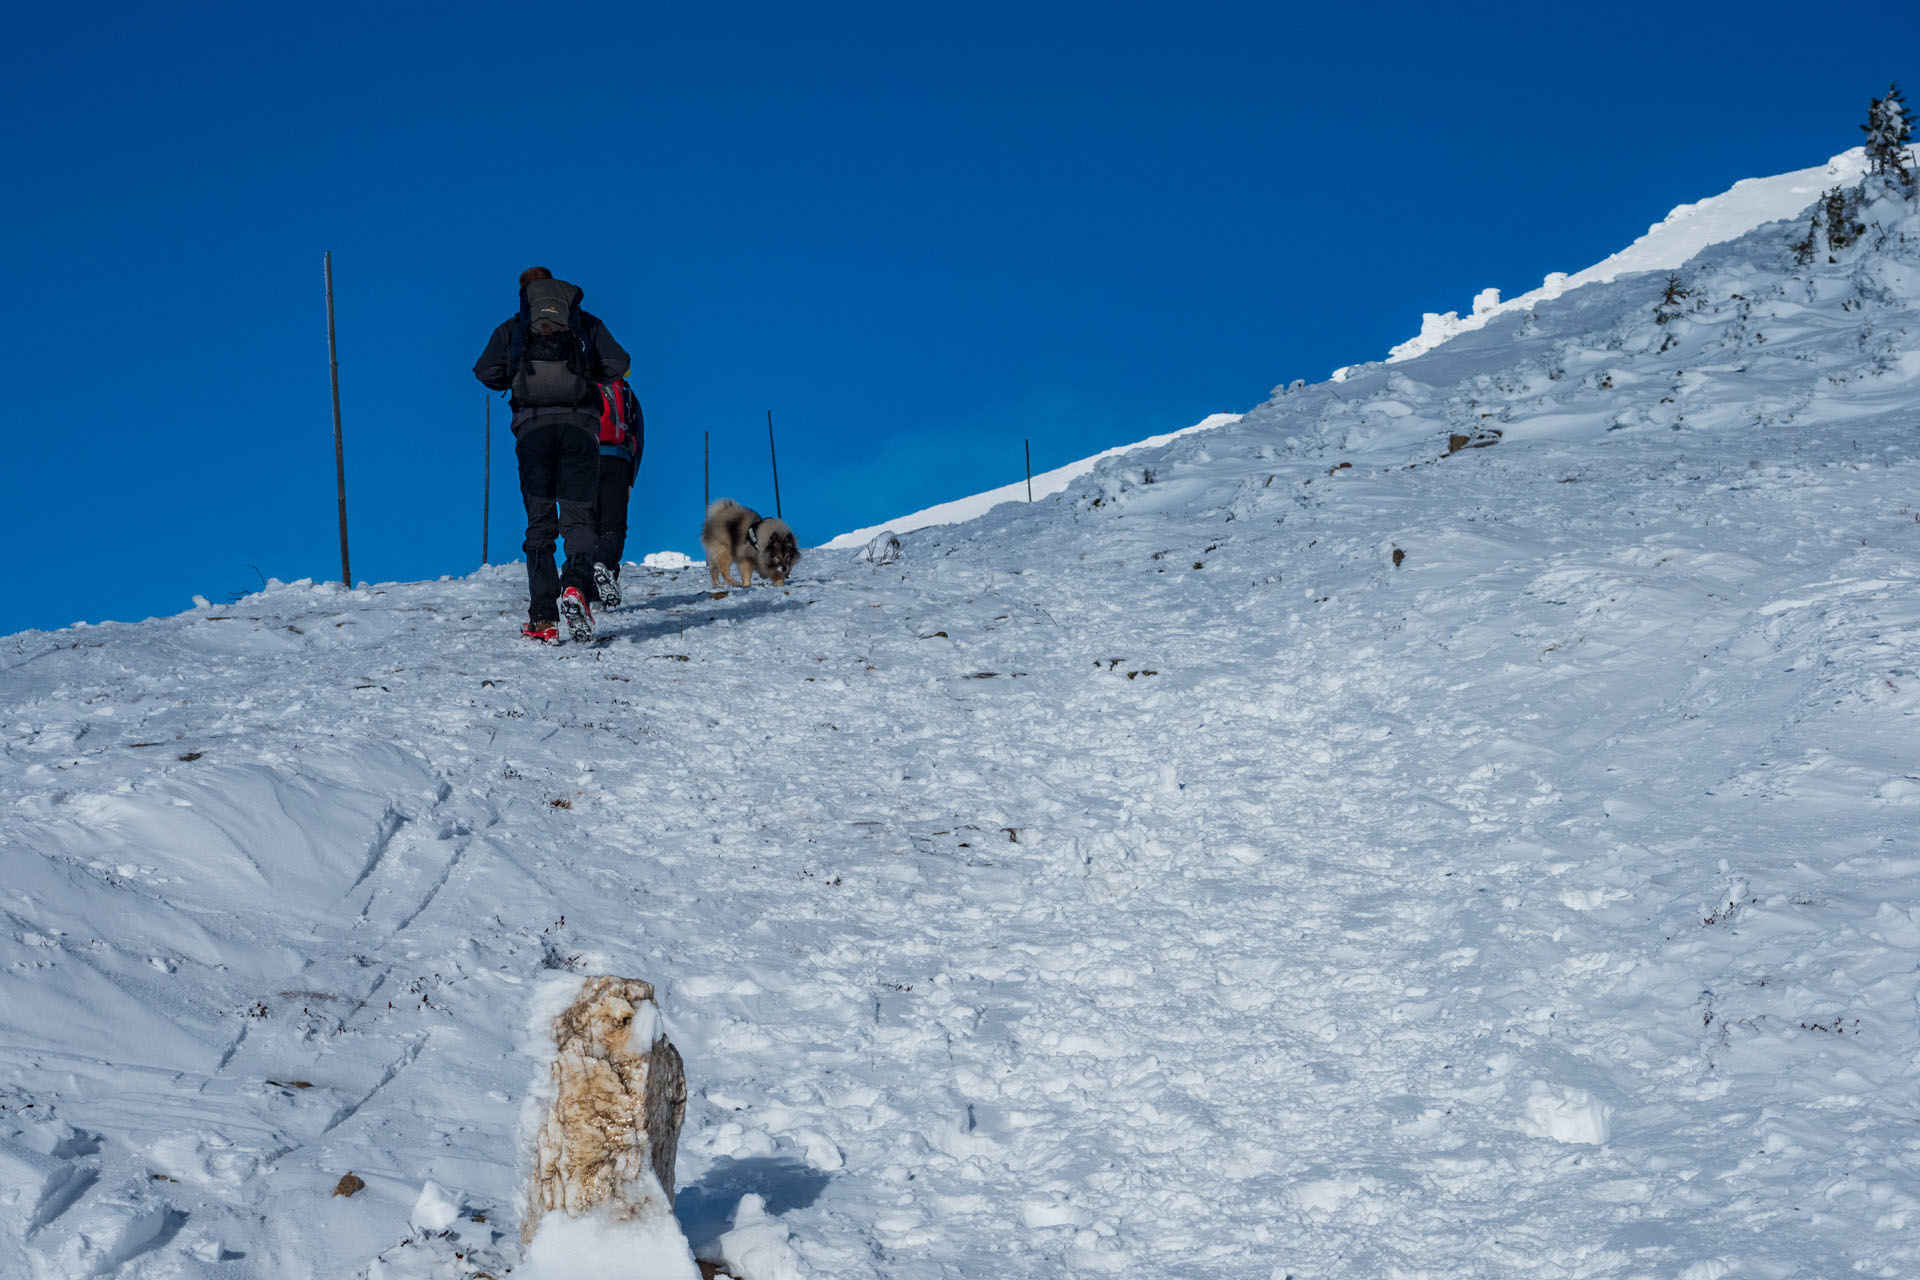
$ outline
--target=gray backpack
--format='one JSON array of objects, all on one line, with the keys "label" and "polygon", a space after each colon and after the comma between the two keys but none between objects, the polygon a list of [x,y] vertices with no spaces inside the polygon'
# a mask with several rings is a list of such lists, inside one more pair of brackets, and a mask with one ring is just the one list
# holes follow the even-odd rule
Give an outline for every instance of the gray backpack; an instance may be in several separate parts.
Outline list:
[{"label": "gray backpack", "polygon": [[560,280],[531,281],[524,289],[524,302],[509,344],[512,398],[516,407],[574,406],[596,399],[597,387],[591,375],[592,363],[579,304],[581,290]]}]

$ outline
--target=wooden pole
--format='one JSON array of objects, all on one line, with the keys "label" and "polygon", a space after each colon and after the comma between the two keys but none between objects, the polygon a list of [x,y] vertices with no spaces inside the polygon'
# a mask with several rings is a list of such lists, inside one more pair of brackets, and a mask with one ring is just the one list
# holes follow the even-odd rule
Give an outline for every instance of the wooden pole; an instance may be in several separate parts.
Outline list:
[{"label": "wooden pole", "polygon": [[770,408],[767,413],[769,436],[770,459],[772,463],[773,485],[776,504],[776,518],[782,517],[779,493],[777,466],[777,456],[775,452],[772,414]]},{"label": "wooden pole", "polygon": [[335,324],[333,277],[330,250],[324,254],[329,352],[336,465],[342,573],[342,583],[351,590],[352,582],[350,570],[344,461]]},{"label": "wooden pole", "polygon": [[486,565],[489,559],[490,505],[490,464],[491,460],[490,423],[491,395],[486,396],[484,444],[483,483],[483,525],[482,566]]},{"label": "wooden pole", "polygon": [[1030,440],[1022,440],[1025,452],[1027,500],[1030,504],[1033,499],[1032,492],[1031,457]]}]

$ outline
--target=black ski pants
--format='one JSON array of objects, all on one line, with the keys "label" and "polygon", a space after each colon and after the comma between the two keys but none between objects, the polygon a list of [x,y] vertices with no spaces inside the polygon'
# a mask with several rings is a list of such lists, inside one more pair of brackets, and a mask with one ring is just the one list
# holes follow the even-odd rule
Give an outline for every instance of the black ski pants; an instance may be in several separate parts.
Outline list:
[{"label": "black ski pants", "polygon": [[[628,510],[634,472],[633,462],[627,457],[604,453],[599,458],[598,490],[595,508],[596,542],[592,560],[605,565],[618,579],[628,529]],[[597,601],[597,593],[591,597]]]},{"label": "black ski pants", "polygon": [[[558,619],[558,597],[565,587],[578,587],[584,594],[592,591],[591,568],[595,553],[594,508],[600,463],[597,419],[584,414],[540,418],[527,424],[518,435],[516,449],[522,493],[527,513],[527,533],[522,549],[526,552],[530,595],[529,619],[538,623]],[[565,567],[557,573],[554,555],[557,537],[565,541]]]}]

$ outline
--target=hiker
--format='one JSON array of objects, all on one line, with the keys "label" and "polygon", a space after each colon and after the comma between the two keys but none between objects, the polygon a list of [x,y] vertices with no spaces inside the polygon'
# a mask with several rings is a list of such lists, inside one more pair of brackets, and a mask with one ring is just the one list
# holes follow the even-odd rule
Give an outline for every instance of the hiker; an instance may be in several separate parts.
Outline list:
[{"label": "hiker", "polygon": [[[598,432],[601,398],[598,385],[625,376],[630,359],[599,319],[581,309],[582,290],[554,277],[546,267],[532,267],[521,273],[519,312],[496,328],[474,367],[475,377],[491,390],[511,392],[512,429],[528,523],[525,541],[530,595],[525,637],[548,642],[557,639],[559,617],[565,615],[573,638],[583,643],[593,638],[593,622],[587,596],[594,586],[592,572],[595,545],[594,510],[600,462]],[[556,573],[554,554],[557,536],[565,537],[565,567]]]},{"label": "hiker", "polygon": [[629,500],[644,446],[643,410],[625,378],[611,380],[600,388],[601,408],[599,423],[599,475],[595,515],[596,540],[592,570],[595,591],[589,593],[590,603],[602,603],[611,608],[621,604],[619,577],[626,537]]}]

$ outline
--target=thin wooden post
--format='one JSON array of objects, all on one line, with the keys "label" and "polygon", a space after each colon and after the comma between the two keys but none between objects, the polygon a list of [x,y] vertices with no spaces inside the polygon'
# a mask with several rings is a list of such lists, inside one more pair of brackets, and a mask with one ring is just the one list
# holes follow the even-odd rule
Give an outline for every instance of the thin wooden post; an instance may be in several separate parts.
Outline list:
[{"label": "thin wooden post", "polygon": [[324,254],[328,335],[336,464],[342,576],[342,583],[351,590],[352,582],[350,570],[343,444],[338,373],[333,280],[330,250]]},{"label": "thin wooden post", "polygon": [[1025,452],[1027,500],[1030,504],[1033,499],[1032,490],[1031,456],[1030,439],[1023,439],[1023,445]]},{"label": "thin wooden post", "polygon": [[480,564],[486,564],[486,538],[493,520],[493,397],[489,394],[486,398],[486,462],[480,466]]},{"label": "thin wooden post", "polygon": [[775,452],[772,414],[770,408],[767,413],[769,436],[770,459],[772,463],[773,486],[776,505],[776,518],[782,517],[779,491],[777,465],[777,456]]}]

